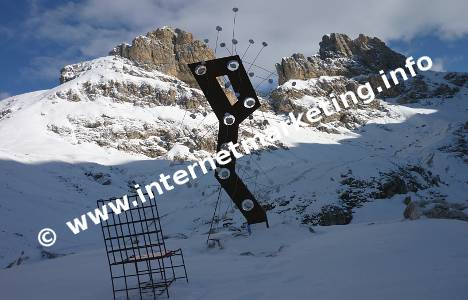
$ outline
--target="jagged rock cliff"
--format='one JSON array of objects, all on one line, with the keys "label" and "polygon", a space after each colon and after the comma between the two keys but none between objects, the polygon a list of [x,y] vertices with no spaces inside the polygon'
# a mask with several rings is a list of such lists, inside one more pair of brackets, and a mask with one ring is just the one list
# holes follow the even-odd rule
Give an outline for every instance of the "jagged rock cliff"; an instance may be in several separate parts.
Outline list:
[{"label": "jagged rock cliff", "polygon": [[[193,87],[197,85],[186,64],[215,58],[213,50],[208,47],[204,42],[194,39],[192,34],[177,28],[163,27],[147,33],[145,36],[138,36],[133,40],[131,45],[124,43],[115,47],[109,54],[126,58],[136,63],[147,70],[156,70],[161,72],[178,78]],[[76,77],[72,69],[69,65],[62,70],[59,82],[63,83]]]},{"label": "jagged rock cliff", "polygon": [[384,42],[375,37],[370,37],[360,34],[357,39],[352,40],[346,34],[332,33],[333,34],[323,36],[320,46],[319,55],[306,58],[303,54],[298,53],[291,56],[283,58],[281,62],[276,65],[279,85],[291,79],[300,79],[304,80],[321,76],[340,76],[351,77],[359,75],[372,74],[378,74],[379,70],[387,71],[404,65],[405,57],[389,48]]},{"label": "jagged rock cliff", "polygon": [[[378,71],[382,70],[386,72],[405,67],[405,56],[392,50],[382,41],[375,37],[369,37],[361,34],[354,40],[343,34],[333,33],[322,37],[318,54],[307,58],[302,53],[296,53],[289,57],[282,58],[281,62],[276,64],[279,86],[271,91],[272,107],[278,112],[303,112],[310,107],[310,101],[304,104],[301,100],[305,97],[312,97],[326,99],[332,92],[336,95],[349,91],[355,91],[360,84],[368,82],[375,88],[385,86]],[[379,99],[394,98],[401,103],[410,103],[429,98],[450,98],[459,92],[461,87],[465,86],[467,81],[466,76],[459,73],[449,73],[438,79],[439,75],[431,76],[420,74],[380,92],[374,91]],[[322,122],[341,120],[343,116],[352,113],[348,111],[339,113],[332,118],[324,118]],[[378,100],[371,103],[374,109],[378,107]]]},{"label": "jagged rock cliff", "polygon": [[192,34],[177,28],[163,27],[148,33],[144,36],[139,36],[132,41],[132,45],[122,44],[114,48],[110,53],[112,55],[118,55],[124,57],[148,67],[176,77],[193,87],[197,86],[196,82],[189,70],[186,64],[215,58],[214,52],[204,42],[194,39]]},{"label": "jagged rock cliff", "polygon": [[[279,86],[271,92],[272,105],[277,112],[303,112],[311,106],[300,102],[305,96],[326,99],[332,92],[336,95],[349,91],[355,91],[359,84],[367,81],[376,86],[382,86],[379,70],[388,71],[403,66],[405,62],[405,57],[389,48],[384,42],[375,37],[369,37],[362,34],[352,41],[346,34],[333,33],[323,36],[318,54],[307,58],[302,53],[296,53],[289,57],[282,58],[281,62],[276,64]],[[378,94],[381,97],[395,97],[401,94],[405,84],[401,84]],[[344,111],[330,118],[324,118],[321,123],[342,120],[346,123],[351,119],[347,116],[353,112]],[[378,108],[378,101],[374,101],[370,107],[374,109]],[[295,86],[297,80],[306,82]]]}]

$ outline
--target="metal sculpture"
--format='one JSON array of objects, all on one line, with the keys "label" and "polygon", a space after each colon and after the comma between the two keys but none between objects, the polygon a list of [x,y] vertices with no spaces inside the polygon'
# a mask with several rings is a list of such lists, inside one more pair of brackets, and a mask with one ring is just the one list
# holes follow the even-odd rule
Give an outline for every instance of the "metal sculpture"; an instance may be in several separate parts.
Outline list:
[{"label": "metal sculpture", "polygon": [[[238,135],[239,125],[257,109],[261,106],[255,91],[250,81],[241,59],[238,55],[194,63],[188,65],[199,86],[203,92],[219,121],[219,127],[217,145],[217,151],[228,148],[229,143],[237,143],[238,139]],[[222,166],[219,165],[214,175],[222,187],[227,193],[246,219],[248,224],[252,224],[265,222],[268,226],[267,216],[265,211],[237,174],[235,169],[236,163],[236,157],[231,153],[231,162]],[[230,101],[224,90],[220,85],[218,79],[225,76],[229,79],[230,85],[238,101]]]}]

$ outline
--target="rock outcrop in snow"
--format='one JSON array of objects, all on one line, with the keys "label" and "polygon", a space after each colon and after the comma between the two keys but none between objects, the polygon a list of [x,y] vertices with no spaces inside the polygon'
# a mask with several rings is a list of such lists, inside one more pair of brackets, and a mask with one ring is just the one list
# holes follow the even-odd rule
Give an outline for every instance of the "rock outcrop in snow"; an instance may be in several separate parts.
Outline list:
[{"label": "rock outcrop in snow", "polygon": [[361,75],[378,74],[379,70],[388,71],[403,66],[405,62],[404,56],[392,50],[382,41],[375,37],[369,37],[362,34],[352,41],[346,34],[334,33],[323,36],[320,46],[319,55],[306,58],[303,54],[298,53],[291,56],[283,58],[281,62],[276,65],[279,78],[277,79],[280,85],[291,79],[296,79],[305,80],[322,76],[344,76],[349,78]]},{"label": "rock outcrop in snow", "polygon": [[[341,77],[342,81],[336,86],[332,84],[325,89],[326,93],[339,91],[344,84],[349,90],[354,90],[358,83],[368,81],[375,87],[384,85],[379,74],[380,69],[386,72],[405,66],[406,56],[394,51],[378,38],[365,36],[361,34],[354,40],[350,39],[346,34],[334,33],[323,36],[318,54],[307,58],[301,53],[294,54],[290,57],[285,57],[276,65],[279,85],[291,80],[306,80],[319,78],[323,76]],[[459,90],[460,86],[467,86],[467,74],[451,72],[444,77],[446,82],[435,82],[426,76],[420,74],[411,80],[404,82],[378,93],[381,98],[398,98],[401,103],[414,102],[420,99],[435,97],[453,97]],[[276,89],[272,94],[274,99],[283,99],[288,96],[283,95],[281,90]],[[315,96],[323,96],[324,93],[316,93]]]},{"label": "rock outcrop in snow", "polygon": [[[276,64],[279,86],[270,92],[271,104],[275,112],[282,113],[294,112],[295,114],[304,113],[310,108],[317,105],[317,101],[329,102],[330,94],[338,95],[350,91],[356,92],[359,85],[366,82],[370,83],[378,99],[394,98],[400,103],[410,103],[429,98],[451,98],[459,92],[460,88],[467,85],[467,79],[464,74],[452,73],[444,74],[441,79],[440,74],[430,75],[420,74],[406,81],[400,80],[399,84],[379,92],[375,88],[385,86],[378,71],[382,70],[386,72],[405,67],[405,56],[392,50],[382,41],[375,37],[371,38],[362,34],[353,40],[344,34],[334,33],[323,36],[318,54],[308,57],[298,53],[282,58],[281,62]],[[375,100],[368,105],[356,104],[353,109],[341,111],[330,117],[324,117],[320,122],[315,124],[320,128],[323,124],[332,122],[336,125],[351,128],[362,125],[370,118],[378,115],[383,116],[387,113],[385,108],[380,107],[379,100]],[[365,114],[361,118],[357,116]]]},{"label": "rock outcrop in snow", "polygon": [[200,61],[214,59],[215,57],[213,50],[208,47],[204,42],[194,39],[192,34],[177,28],[163,27],[148,33],[144,36],[138,36],[133,40],[131,45],[123,44],[116,46],[110,53],[110,55],[117,55],[131,60],[150,69],[157,70],[169,75],[174,76],[194,87],[198,87],[196,82],[186,64]]},{"label": "rock outcrop in snow", "polygon": [[[206,44],[199,40],[194,39],[192,34],[177,28],[163,27],[147,33],[145,36],[138,36],[133,40],[131,45],[123,43],[115,47],[109,54],[129,59],[140,67],[147,71],[152,71],[156,70],[168,75],[176,77],[193,87],[197,86],[196,82],[187,66],[188,63],[212,59],[215,57],[213,51]],[[60,75],[60,83],[64,83],[77,77],[84,69],[77,65],[70,65],[63,68]]]},{"label": "rock outcrop in snow", "polygon": [[[119,56],[109,56],[67,66],[61,71],[66,70],[68,81],[42,95],[43,115],[47,116],[59,106],[64,113],[57,118],[48,118],[45,128],[48,132],[59,136],[68,142],[76,145],[87,143],[95,144],[105,149],[114,149],[127,153],[143,155],[152,158],[164,158],[186,160],[204,156],[209,152],[215,152],[217,131],[217,121],[201,91],[190,86],[180,79],[155,70],[148,70],[136,62]],[[244,138],[259,133],[266,126],[259,120],[248,123],[244,122],[239,129],[240,137]],[[0,116],[6,118],[12,111],[6,105],[0,112]],[[94,112],[89,112],[91,107],[95,107]],[[168,33],[168,28],[160,30]]]}]

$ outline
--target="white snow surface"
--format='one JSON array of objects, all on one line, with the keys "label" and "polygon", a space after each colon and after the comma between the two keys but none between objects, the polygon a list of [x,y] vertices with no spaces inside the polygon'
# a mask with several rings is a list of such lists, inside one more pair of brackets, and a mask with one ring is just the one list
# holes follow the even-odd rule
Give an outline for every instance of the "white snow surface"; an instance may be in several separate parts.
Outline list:
[{"label": "white snow surface", "polygon": [[[217,195],[216,182],[212,174],[205,175],[188,185],[178,186],[158,199],[168,248],[183,247],[190,283],[178,282],[170,289],[171,299],[302,299],[468,299],[468,221],[424,219],[403,221],[404,195],[370,201],[355,209],[352,224],[344,226],[317,226],[312,233],[309,225],[302,224],[298,210],[312,214],[324,205],[338,203],[342,176],[350,170],[356,178],[368,179],[407,164],[421,164],[440,178],[442,183],[439,187],[409,193],[413,199],[422,199],[436,192],[443,195],[448,203],[468,203],[467,188],[468,177],[466,163],[453,153],[438,150],[454,140],[453,132],[467,121],[467,89],[463,88],[453,99],[431,99],[408,105],[382,102],[388,113],[369,120],[366,125],[353,131],[339,127],[340,134],[329,134],[310,128],[291,129],[282,141],[288,148],[247,156],[238,161],[240,174],[257,174],[255,186],[253,180],[245,180],[262,202],[276,205],[275,209],[268,212],[271,227],[267,229],[261,224],[254,226],[252,235],[246,235],[239,212],[233,208],[227,196],[223,193],[220,211],[233,219],[242,234],[234,235],[219,224],[217,235],[225,249],[207,249],[205,242]],[[127,194],[132,182],[144,185],[158,179],[160,173],[171,174],[187,164],[171,161],[176,156],[192,157],[188,147],[178,144],[163,157],[153,159],[143,155],[126,152],[92,143],[79,143],[73,136],[65,138],[48,130],[48,123],[71,127],[68,116],[99,116],[103,114],[132,118],[143,123],[161,119],[181,122],[186,111],[178,106],[141,107],[126,103],[116,103],[105,97],[90,101],[58,101],[54,96],[58,92],[73,89],[80,95],[82,82],[107,80],[145,82],[164,91],[171,84],[159,78],[170,76],[133,67],[140,75],[125,75],[111,67],[126,62],[107,57],[87,62],[85,70],[78,77],[55,88],[11,97],[0,102],[0,111],[10,110],[0,121],[0,241],[0,299],[112,299],[111,287],[100,228],[96,225],[74,237],[64,223],[96,207],[96,200]],[[52,248],[41,248],[35,237],[44,226],[55,229],[59,239]],[[285,116],[256,112],[255,119],[269,118],[270,126],[276,126],[285,120]],[[112,183],[106,186],[84,173],[105,173]],[[198,114],[196,119],[184,119],[186,126],[197,127],[204,119]],[[44,259],[42,250],[66,255],[55,259]],[[211,113],[207,118],[212,124],[216,119]],[[299,83],[300,88],[307,88],[306,84]]]},{"label": "white snow surface", "polygon": [[[466,300],[468,275],[465,267],[468,263],[468,239],[466,223],[460,221],[438,220],[424,220],[416,222],[396,222],[352,225],[341,228],[322,228],[313,234],[303,228],[282,224],[278,224],[269,229],[257,228],[252,236],[243,236],[227,240],[225,250],[206,249],[201,241],[205,236],[196,235],[189,239],[179,240],[170,239],[166,242],[176,247],[184,247],[190,282],[180,281],[171,286],[169,299],[204,299],[208,300],[229,299],[341,299],[360,300],[389,299]],[[106,258],[103,250],[92,250],[81,253],[0,272],[3,299],[111,299]]]}]

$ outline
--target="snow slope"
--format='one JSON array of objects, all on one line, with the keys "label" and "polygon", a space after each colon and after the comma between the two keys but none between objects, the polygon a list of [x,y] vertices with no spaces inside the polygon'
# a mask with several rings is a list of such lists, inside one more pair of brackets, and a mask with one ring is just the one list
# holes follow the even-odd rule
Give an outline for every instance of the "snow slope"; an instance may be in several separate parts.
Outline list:
[{"label": "snow slope", "polygon": [[[184,248],[191,284],[179,284],[171,290],[176,299],[301,299],[307,298],[328,299],[346,298],[353,299],[465,299],[468,292],[466,263],[468,223],[457,220],[429,220],[403,221],[404,199],[408,197],[430,209],[438,205],[457,206],[461,212],[468,207],[466,155],[467,87],[463,88],[451,99],[432,98],[405,105],[396,104],[398,99],[382,102],[380,110],[352,111],[365,119],[365,124],[353,130],[331,123],[337,133],[329,133],[313,128],[294,129],[290,124],[288,133],[280,142],[287,147],[253,154],[239,160],[238,172],[261,202],[267,206],[271,229],[256,226],[251,237],[247,236],[240,215],[226,195],[222,194],[214,236],[220,239],[225,249],[207,249],[205,242],[219,187],[211,173],[187,185],[179,187],[159,199],[168,246]],[[82,63],[77,77],[53,89],[11,97],[0,102],[0,240],[0,267],[0,289],[7,299],[103,299],[112,297],[99,227],[94,227],[74,237],[64,223],[94,208],[97,199],[119,196],[130,192],[134,183],[147,184],[158,179],[160,173],[170,174],[183,167],[185,159],[195,159],[210,152],[211,146],[199,142],[215,138],[217,121],[206,105],[190,106],[201,94],[175,78],[156,72],[149,72],[124,59],[108,57]],[[350,226],[316,227],[322,208],[328,205],[349,206],[354,214]],[[255,113],[253,120],[242,127],[243,132],[260,133],[285,121],[286,117],[267,110]],[[44,249],[37,244],[36,235],[44,226],[57,230],[58,241],[52,248]],[[389,193],[384,184],[396,174],[407,181],[408,190],[401,193]],[[151,93],[172,94],[164,104],[144,92],[150,85]],[[311,84],[298,82],[297,87],[304,88]],[[128,90],[139,93],[139,98],[128,94]],[[51,253],[65,256],[49,259]]]},{"label": "snow slope", "polygon": [[[344,228],[322,228],[313,234],[304,228],[288,225],[278,224],[268,230],[259,228],[251,237],[245,236],[227,239],[224,250],[212,249],[208,251],[199,241],[205,237],[197,235],[185,240],[168,239],[168,244],[175,247],[184,246],[190,282],[177,282],[170,289],[170,299],[204,299],[208,300],[225,299],[345,299],[357,300],[388,299],[463,300],[468,294],[468,274],[463,266],[468,265],[468,239],[466,222],[443,220],[424,220],[416,222],[397,222],[351,225]],[[6,299],[111,299],[105,254],[101,251],[95,250],[0,272],[0,281],[2,285],[2,296]]]}]

